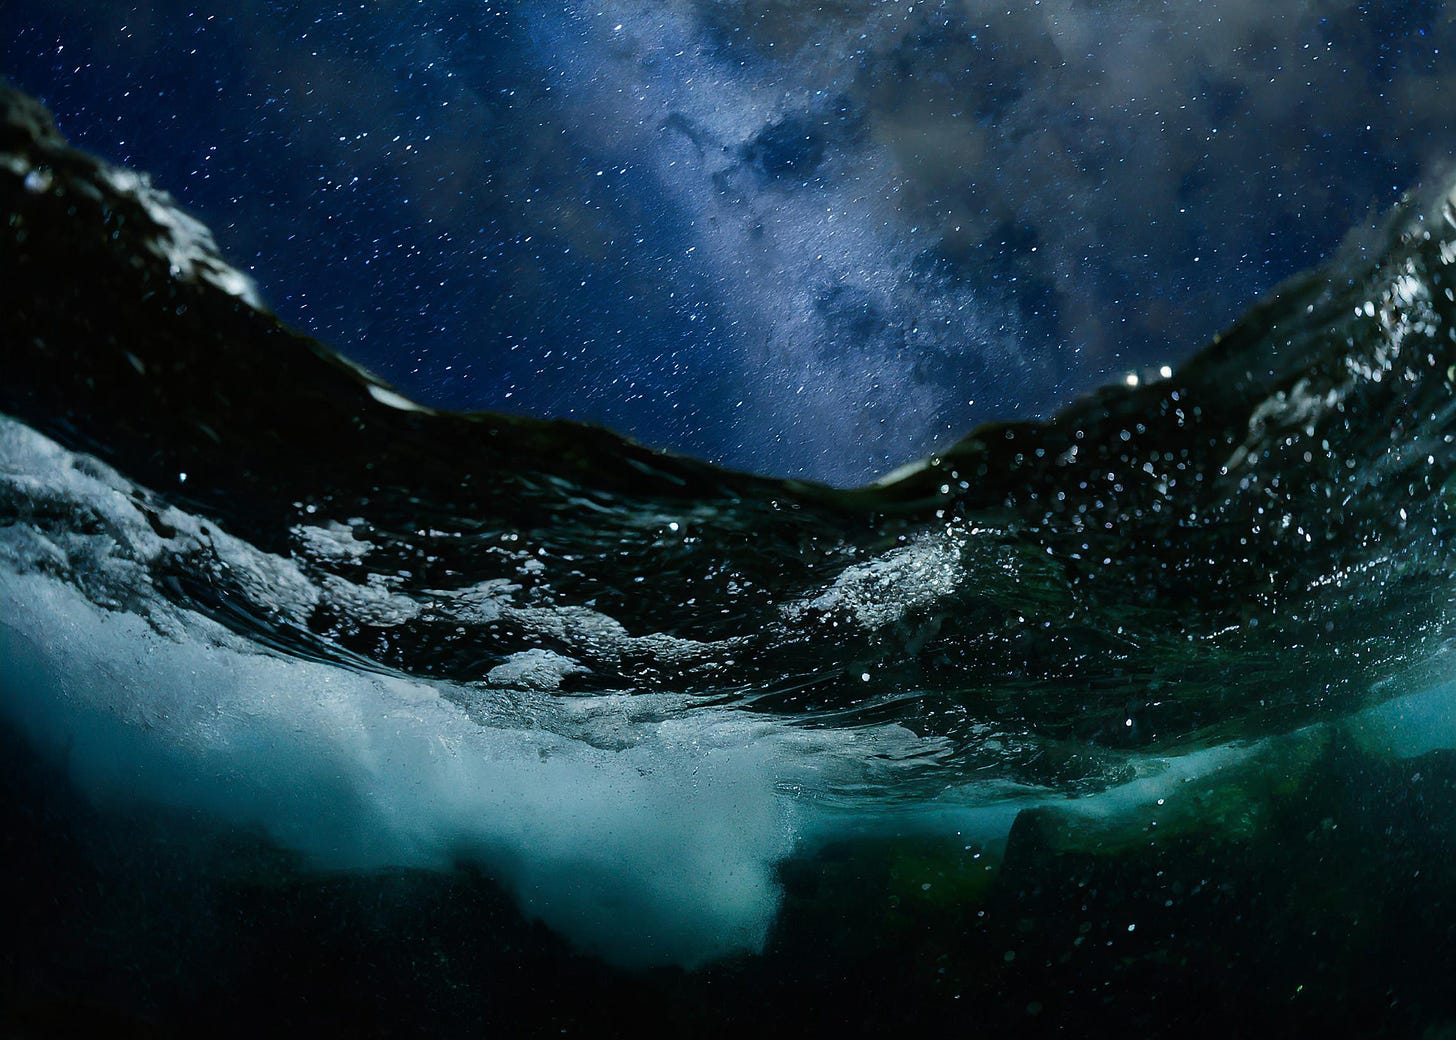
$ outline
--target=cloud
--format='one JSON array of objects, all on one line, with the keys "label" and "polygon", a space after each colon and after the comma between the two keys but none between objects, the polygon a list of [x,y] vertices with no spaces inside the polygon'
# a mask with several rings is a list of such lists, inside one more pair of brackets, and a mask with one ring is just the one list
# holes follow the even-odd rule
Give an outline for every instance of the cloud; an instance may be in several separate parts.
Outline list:
[{"label": "cloud", "polygon": [[[1089,0],[799,3],[794,0],[609,0],[589,10],[532,0],[509,12],[475,0],[318,11],[156,3],[126,20],[91,20],[77,4],[39,5],[64,23],[66,62],[107,61],[80,113],[59,104],[63,127],[85,126],[91,144],[129,127],[130,158],[202,211],[283,312],[428,400],[602,420],[649,442],[760,470],[854,482],[938,446],[982,418],[1043,413],[1101,381],[1189,354],[1279,281],[1329,252],[1347,230],[1450,156],[1456,27],[1439,4],[1318,0],[1292,5],[1236,0]],[[13,34],[9,54],[52,47],[50,31]],[[56,92],[83,89],[47,52]]]},{"label": "cloud", "polygon": [[761,466],[854,476],[929,447],[977,417],[1046,412],[1070,394],[1132,368],[1162,364],[1189,353],[1280,280],[1331,250],[1348,226],[1410,183],[1451,129],[1430,70],[1455,32],[1430,4],[1386,12],[1342,1],[1289,6],[1245,2],[1097,4],[1060,0],[1010,7],[982,2],[916,4],[840,3],[811,9],[792,3],[671,1],[610,6],[601,17],[566,21],[543,34],[543,45],[571,58],[562,83],[602,149],[618,149],[652,168],[655,129],[667,128],[691,145],[656,173],[683,211],[707,218],[694,234],[716,271],[714,281],[748,334],[722,348],[756,376],[761,406],[751,426],[788,449],[753,443],[743,452]]}]

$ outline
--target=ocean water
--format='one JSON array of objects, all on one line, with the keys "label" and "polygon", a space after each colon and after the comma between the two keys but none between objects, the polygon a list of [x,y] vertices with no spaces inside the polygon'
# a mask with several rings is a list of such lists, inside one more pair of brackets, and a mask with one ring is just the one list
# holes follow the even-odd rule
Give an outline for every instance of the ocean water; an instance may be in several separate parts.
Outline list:
[{"label": "ocean water", "polygon": [[643,448],[596,427],[428,409],[278,322],[199,225],[145,179],[68,148],[32,101],[0,95],[0,282],[6,333],[0,395],[0,714],[7,744],[6,899],[11,920],[0,1019],[17,1036],[106,1027],[144,1035],[350,1029],[380,1035],[876,1032],[896,1026],[1147,1035],[1281,1030],[1444,1037],[1456,1029],[1456,679],[1452,653],[1456,469],[1456,206],[1448,189],[1410,198],[1321,269],[1293,280],[1183,366],[1134,373],[1044,422],[983,425],[947,451],[858,490],[755,477]]}]

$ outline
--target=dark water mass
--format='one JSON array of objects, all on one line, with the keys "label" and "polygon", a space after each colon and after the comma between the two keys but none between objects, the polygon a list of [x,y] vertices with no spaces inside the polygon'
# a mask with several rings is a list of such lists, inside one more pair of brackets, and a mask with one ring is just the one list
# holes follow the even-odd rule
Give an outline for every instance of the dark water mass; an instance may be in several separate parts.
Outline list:
[{"label": "dark water mass", "polygon": [[200,226],[142,178],[67,147],[36,103],[0,90],[0,716],[5,724],[4,911],[18,925],[0,957],[0,1022],[11,1036],[106,1028],[142,1035],[351,1029],[370,1035],[876,1034],[898,1027],[1075,1034],[1456,1036],[1456,683],[1452,683],[1456,528],[1456,209],[1445,191],[1410,199],[1323,268],[1288,283],[1185,365],[1130,375],[1043,422],[983,425],[943,454],[856,490],[755,477],[647,449],[597,427],[421,407],[270,315]]}]

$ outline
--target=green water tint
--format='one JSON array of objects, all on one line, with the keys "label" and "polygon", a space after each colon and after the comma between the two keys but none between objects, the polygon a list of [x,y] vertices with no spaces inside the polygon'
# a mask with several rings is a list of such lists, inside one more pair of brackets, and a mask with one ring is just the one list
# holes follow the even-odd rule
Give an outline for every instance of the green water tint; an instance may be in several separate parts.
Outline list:
[{"label": "green water tint", "polygon": [[[1353,996],[1356,973],[1385,971],[1384,919],[1438,944],[1430,972],[1456,963],[1444,932],[1414,902],[1450,915],[1456,698],[1450,680],[1456,437],[1456,214],[1445,194],[1407,201],[1320,271],[1293,280],[1204,351],[1167,374],[1140,371],[1043,421],[984,426],[931,459],[863,489],[832,489],[732,472],[649,450],[601,429],[415,407],[337,355],[284,327],[231,282],[226,265],[194,244],[181,261],[154,198],[68,148],[25,98],[0,94],[0,285],[6,295],[0,409],[74,452],[90,453],[131,480],[134,504],[161,538],[178,514],[287,561],[314,598],[293,602],[198,537],[190,551],[157,558],[147,586],[169,603],[217,622],[274,655],[450,685],[449,697],[482,723],[531,715],[535,704],[581,702],[570,735],[598,748],[631,747],[632,727],[597,725],[596,699],[639,694],[634,722],[725,709],[821,732],[904,733],[812,789],[785,785],[829,820],[781,868],[785,906],[765,957],[768,965],[801,964],[817,944],[852,979],[885,946],[908,950],[894,993],[998,1004],[999,1023],[1095,1004],[1099,985],[1206,996],[1181,970],[1222,968],[1247,936],[1218,918],[1231,912],[1276,935],[1288,957],[1255,953],[1243,984],[1298,1021],[1378,1020],[1380,994]],[[49,533],[105,526],[37,489],[0,501],[0,521]],[[1450,994],[1413,970],[1401,1023],[1456,1021]],[[770,969],[736,966],[708,973],[727,989]],[[127,609],[117,588],[88,592],[103,607]]]}]

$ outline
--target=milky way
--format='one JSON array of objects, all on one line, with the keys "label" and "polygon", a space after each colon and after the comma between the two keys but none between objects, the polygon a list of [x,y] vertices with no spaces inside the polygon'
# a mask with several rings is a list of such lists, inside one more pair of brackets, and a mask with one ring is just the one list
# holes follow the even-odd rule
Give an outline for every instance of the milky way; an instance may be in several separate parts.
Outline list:
[{"label": "milky way", "polygon": [[1091,385],[1186,356],[1277,282],[1328,254],[1343,232],[1446,163],[1456,135],[1445,99],[1456,29],[1437,3],[1057,2],[1007,4],[650,0],[593,4],[440,2],[260,7],[212,2],[93,5],[38,0],[0,12],[0,72],[50,103],[69,135],[105,155],[146,170],[215,228],[225,253],[253,273],[269,305],[426,402],[603,421],[645,442],[760,471],[852,483],[938,447],[990,415],[1043,414]]}]

